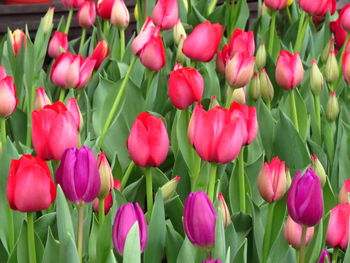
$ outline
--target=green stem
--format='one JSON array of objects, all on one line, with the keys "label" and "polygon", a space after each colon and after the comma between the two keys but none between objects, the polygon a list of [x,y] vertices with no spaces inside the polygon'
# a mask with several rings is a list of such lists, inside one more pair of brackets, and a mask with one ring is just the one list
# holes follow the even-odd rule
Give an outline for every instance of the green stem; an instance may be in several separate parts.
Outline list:
[{"label": "green stem", "polygon": [[78,230],[77,245],[78,253],[80,261],[81,262],[82,262],[83,254],[83,242],[84,218],[84,205],[81,201],[78,206]]},{"label": "green stem", "polygon": [[263,261],[264,263],[267,262],[269,252],[270,248],[271,239],[272,229],[273,225],[272,227],[273,216],[274,212],[275,202],[268,204],[268,216],[265,231],[263,245]]},{"label": "green stem", "polygon": [[149,221],[151,218],[152,211],[153,207],[153,197],[152,180],[152,172],[151,167],[146,167],[146,187],[147,205],[147,211],[148,209],[147,217]]},{"label": "green stem", "polygon": [[244,213],[246,212],[246,196],[245,183],[244,164],[244,147],[242,147],[240,152],[238,156],[238,160],[239,178],[239,184],[240,202],[240,211]]},{"label": "green stem", "polygon": [[33,85],[31,88],[31,92],[29,100],[28,110],[27,117],[27,131],[26,144],[29,148],[31,147],[32,137],[31,139],[32,127],[32,120],[31,116],[34,109],[35,93],[35,89]]},{"label": "green stem", "polygon": [[[341,49],[340,54],[339,60],[340,60],[338,64],[339,74],[340,72],[339,76],[339,80],[341,80],[342,76],[342,59],[344,55],[346,48],[348,41],[349,43],[350,38],[350,34],[348,33],[346,37],[346,39]],[[338,87],[339,82],[338,80],[336,88],[337,87]]]},{"label": "green stem", "polygon": [[301,11],[301,13],[298,26],[297,37],[294,47],[294,51],[296,52],[296,46],[300,44],[297,43],[303,40],[299,40],[301,39],[301,33],[305,18],[306,14],[304,11]]},{"label": "green stem", "polygon": [[338,253],[339,255],[339,249],[338,248],[334,248],[334,250],[332,256],[332,263],[337,263]]},{"label": "green stem", "polygon": [[64,102],[66,90],[63,88],[61,88],[60,91],[59,97],[59,101]]},{"label": "green stem", "polygon": [[292,116],[292,120],[297,131],[299,133],[298,117],[297,114],[295,99],[295,89],[292,89],[290,92],[290,109]]},{"label": "green stem", "polygon": [[1,137],[2,149],[5,146],[6,142],[6,120],[5,118],[1,118]]},{"label": "green stem", "polygon": [[315,103],[315,112],[317,131],[319,138],[321,138],[321,124],[320,107],[320,97],[319,95],[315,95],[314,97]]},{"label": "green stem", "polygon": [[99,224],[102,225],[104,221],[105,216],[104,209],[104,199],[102,198],[100,199],[98,199],[99,205]]},{"label": "green stem", "polygon": [[215,198],[214,196],[215,188],[216,178],[217,164],[215,163],[211,163],[210,174],[208,190],[208,196],[213,203]]},{"label": "green stem", "polygon": [[301,244],[300,253],[299,263],[304,263],[305,258],[306,242],[306,236],[307,228],[306,226],[302,226],[302,240]]},{"label": "green stem", "polygon": [[127,84],[133,68],[136,61],[136,57],[134,56],[132,60],[128,70],[123,81],[119,90],[116,98],[113,104],[105,123],[101,134],[97,144],[99,148],[100,147],[101,147],[104,141],[107,131],[111,124],[115,114],[121,101],[126,89]]},{"label": "green stem", "polygon": [[125,31],[124,29],[120,29],[120,61],[122,61],[124,56],[125,50]]},{"label": "green stem", "polygon": [[269,100],[265,102],[265,104],[268,110],[270,111],[271,109],[271,101]]},{"label": "green stem", "polygon": [[225,104],[225,108],[230,108],[231,103],[234,90],[234,88],[230,86],[228,88],[226,100]]},{"label": "green stem", "polygon": [[79,49],[79,54],[81,54],[84,46],[86,35],[86,28],[84,27],[83,26],[82,30],[80,42]]},{"label": "green stem", "polygon": [[8,226],[7,224],[9,236],[8,242],[9,252],[11,253],[13,251],[14,247],[14,226],[13,217],[13,213],[12,209],[7,209],[7,218]]},{"label": "green stem", "polygon": [[[300,52],[303,42],[306,31],[309,24],[309,22],[311,17],[312,16],[308,15],[307,16],[300,32],[298,31],[297,41],[296,41],[294,49],[294,52]],[[306,13],[304,12],[303,12],[304,14]]]},{"label": "green stem", "polygon": [[135,163],[132,161],[131,161],[121,181],[120,190],[122,191],[125,187],[130,176],[132,171],[135,166]]},{"label": "green stem", "polygon": [[108,32],[109,22],[108,24],[109,20],[103,20],[103,32],[105,37],[107,38]]},{"label": "green stem", "polygon": [[276,16],[277,12],[274,10],[270,10],[272,11],[271,16],[271,22],[269,35],[269,39],[268,46],[269,44],[268,51],[271,56],[273,51],[274,36],[275,32]]},{"label": "green stem", "polygon": [[71,9],[73,8],[69,9],[68,17],[67,18],[66,25],[64,33],[68,34],[70,26],[72,19],[73,13],[73,9]]},{"label": "green stem", "polygon": [[28,212],[27,215],[27,237],[28,247],[29,263],[36,263],[36,253],[35,248],[34,229],[34,213],[32,212]]},{"label": "green stem", "polygon": [[288,7],[290,6],[286,7],[286,10],[285,8],[288,18],[289,23],[291,26],[292,22],[292,17],[290,11],[290,7]]}]

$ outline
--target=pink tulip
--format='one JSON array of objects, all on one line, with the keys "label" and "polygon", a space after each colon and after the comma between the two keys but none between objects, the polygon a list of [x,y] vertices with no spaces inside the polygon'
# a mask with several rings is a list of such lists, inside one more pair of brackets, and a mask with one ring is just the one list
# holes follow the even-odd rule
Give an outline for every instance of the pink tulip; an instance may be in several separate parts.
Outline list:
[{"label": "pink tulip", "polygon": [[88,27],[92,26],[95,22],[96,16],[96,9],[95,2],[85,1],[83,5],[79,8],[78,15],[78,21],[80,26],[83,27]]},{"label": "pink tulip", "polygon": [[350,179],[345,179],[347,180],[344,180],[343,184],[338,196],[338,202],[341,203],[349,203],[350,186]]},{"label": "pink tulip", "polygon": [[15,31],[10,33],[10,39],[13,49],[13,50],[15,57],[18,53],[21,47],[25,49],[26,47],[26,36],[24,32],[22,30],[16,29]]},{"label": "pink tulip", "polygon": [[217,51],[216,67],[217,71],[223,75],[225,75],[225,68],[227,61],[229,61],[231,58],[231,54],[230,56],[231,51],[229,45],[224,45],[222,49],[222,51]]},{"label": "pink tulip", "polygon": [[123,0],[115,0],[112,8],[111,19],[111,24],[115,26],[123,29],[127,27],[129,23],[130,17],[129,12]]},{"label": "pink tulip", "polygon": [[6,69],[4,67],[0,65],[0,81],[7,76],[6,71]]},{"label": "pink tulip", "polygon": [[235,88],[246,86],[249,82],[254,72],[255,57],[251,56],[250,56],[248,52],[239,52],[234,55],[227,63],[225,69],[225,76],[228,83],[232,86],[237,87]]},{"label": "pink tulip", "polygon": [[61,0],[62,4],[67,7],[70,8],[78,8],[84,4],[85,0]]},{"label": "pink tulip", "polygon": [[79,130],[81,130],[81,129],[83,125],[83,120],[79,107],[77,100],[74,98],[69,98],[66,105],[67,109],[71,114],[72,115]]},{"label": "pink tulip", "polygon": [[99,67],[105,59],[109,56],[110,52],[107,42],[104,40],[100,40],[96,46],[91,56],[92,58],[96,60],[96,62],[94,68],[94,69],[98,69]]},{"label": "pink tulip", "polygon": [[115,0],[98,0],[97,5],[97,12],[98,16],[99,16],[103,19],[110,19],[111,17],[112,8]]},{"label": "pink tulip", "polygon": [[7,117],[11,115],[15,110],[17,105],[18,100],[16,97],[16,86],[13,81],[13,79],[11,76],[7,76],[0,80],[0,117]]},{"label": "pink tulip", "polygon": [[[295,248],[299,248],[301,247],[302,239],[302,226],[293,221],[293,220],[289,215],[285,223],[284,230],[284,236],[287,242]],[[308,227],[306,233],[306,245],[308,245],[312,238],[314,233],[314,227]]]},{"label": "pink tulip", "polygon": [[279,55],[278,59],[277,59],[275,75],[276,81],[279,86],[284,89],[292,89],[300,85],[303,78],[304,71],[302,63],[298,51],[294,54],[289,53],[288,51],[282,50]]},{"label": "pink tulip", "polygon": [[138,55],[140,54],[145,45],[149,42],[153,35],[154,37],[158,36],[160,31],[160,28],[155,26],[152,21],[150,17],[147,17],[147,18],[140,31],[140,32],[135,38],[132,43],[131,48],[134,53]]},{"label": "pink tulip", "polygon": [[278,10],[282,9],[287,6],[286,5],[288,1],[289,0],[264,0],[265,5],[269,8],[274,10]]},{"label": "pink tulip", "polygon": [[209,62],[214,56],[216,52],[221,41],[222,33],[223,29],[222,25],[218,24],[211,24],[210,21],[205,21],[195,27],[191,34],[186,38],[183,44],[183,48],[182,50],[185,55],[191,59],[200,61],[205,62]]},{"label": "pink tulip", "polygon": [[34,110],[40,110],[44,108],[44,106],[52,104],[46,93],[44,88],[42,87],[40,87],[36,89],[36,93],[34,101]]},{"label": "pink tulip", "polygon": [[176,0],[158,0],[158,1],[153,10],[152,15],[152,20],[154,24],[160,27],[165,30],[167,30],[173,28],[176,24],[178,20],[178,1]]},{"label": "pink tulip", "polygon": [[345,82],[349,85],[350,85],[350,52],[346,51],[343,56],[342,61],[342,70]]},{"label": "pink tulip", "polygon": [[49,43],[48,50],[49,57],[56,58],[62,53],[62,49],[64,52],[68,50],[68,35],[64,33],[58,32],[60,31],[55,31]]},{"label": "pink tulip", "polygon": [[255,51],[255,48],[254,35],[253,31],[248,31],[246,32],[240,29],[235,29],[231,37],[229,45],[230,49],[230,53],[231,57],[237,53],[242,52],[247,52],[249,56],[253,56]]},{"label": "pink tulip", "polygon": [[345,31],[350,32],[350,4],[347,4],[342,8],[340,13],[339,15],[340,25]]},{"label": "pink tulip", "polygon": [[336,10],[336,0],[317,0],[313,2],[312,2],[308,0],[299,0],[299,4],[301,8],[303,10],[311,15],[320,16],[325,16],[328,10],[332,15]]},{"label": "pink tulip", "polygon": [[331,247],[339,247],[343,249],[347,248],[348,244],[349,231],[350,209],[350,204],[346,203],[342,203],[344,204],[339,204],[332,208],[328,224],[328,228],[326,236],[326,243]]}]

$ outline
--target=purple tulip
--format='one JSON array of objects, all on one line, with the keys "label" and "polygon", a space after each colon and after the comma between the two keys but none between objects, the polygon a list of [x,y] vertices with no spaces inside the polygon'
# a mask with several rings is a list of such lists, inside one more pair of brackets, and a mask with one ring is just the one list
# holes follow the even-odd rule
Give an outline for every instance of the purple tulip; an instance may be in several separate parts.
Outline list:
[{"label": "purple tulip", "polygon": [[331,261],[330,255],[329,254],[327,250],[328,249],[323,249],[321,253],[319,258],[318,263],[330,263]]},{"label": "purple tulip", "polygon": [[207,195],[202,191],[190,193],[185,203],[184,208],[184,227],[186,234],[191,242],[195,245],[202,247],[209,247],[214,245],[215,241],[215,229],[216,219],[217,215],[212,203],[209,199]]},{"label": "purple tulip", "polygon": [[220,263],[222,262],[218,259],[209,259],[202,261],[202,263]]},{"label": "purple tulip", "polygon": [[289,214],[294,221],[299,224],[306,226],[313,226],[317,224],[322,217],[323,211],[323,205],[322,186],[319,178],[315,172],[309,167],[303,176],[299,170],[294,177],[288,193],[287,202],[287,206]]},{"label": "purple tulip", "polygon": [[85,146],[82,146],[80,150],[75,147],[69,148],[63,154],[60,165],[55,175],[57,184],[60,184],[67,199],[77,204],[82,201],[85,202],[91,202],[96,198],[100,190],[100,178],[96,159],[92,150]]},{"label": "purple tulip", "polygon": [[118,210],[116,214],[114,222],[113,227],[112,237],[114,246],[117,252],[122,255],[124,251],[125,242],[130,229],[137,220],[139,228],[140,244],[141,251],[143,252],[147,244],[148,238],[148,234],[146,220],[143,212],[138,203],[132,204],[134,203],[126,203],[128,204],[121,205]]}]

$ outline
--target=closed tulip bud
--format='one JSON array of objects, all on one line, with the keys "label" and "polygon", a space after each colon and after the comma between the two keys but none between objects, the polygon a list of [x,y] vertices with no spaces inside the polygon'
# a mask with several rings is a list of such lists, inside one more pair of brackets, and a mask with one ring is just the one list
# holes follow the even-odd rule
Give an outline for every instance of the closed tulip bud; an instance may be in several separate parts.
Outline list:
[{"label": "closed tulip bud", "polygon": [[231,103],[234,102],[236,102],[240,104],[245,104],[246,102],[246,96],[245,91],[243,86],[242,88],[238,88],[233,90],[231,101]]},{"label": "closed tulip bud", "polygon": [[186,200],[184,207],[184,217],[183,221],[184,225],[184,229],[187,236],[192,244],[204,248],[213,247],[215,242],[215,228],[217,215],[212,203],[204,191],[190,193]]},{"label": "closed tulip bud", "polygon": [[312,168],[318,176],[319,177],[322,184],[324,186],[326,182],[327,178],[327,177],[326,173],[321,163],[315,154],[313,154],[312,157],[311,164],[310,168]]},{"label": "closed tulip bud", "polygon": [[135,120],[130,131],[130,134],[127,141],[127,148],[129,152],[131,159],[138,165],[143,167],[150,166],[159,166],[166,159],[169,147],[169,140],[166,128],[161,118],[157,117],[145,112],[141,112]]},{"label": "closed tulip bud", "polygon": [[339,17],[340,22],[339,22],[342,29],[348,32],[350,32],[350,4],[347,4],[342,8],[340,12]]},{"label": "closed tulip bud", "polygon": [[312,61],[312,65],[310,75],[310,86],[311,90],[314,95],[319,95],[324,85],[324,81],[322,73],[320,71],[318,66],[317,65],[317,61],[313,59]]},{"label": "closed tulip bud", "polygon": [[291,169],[287,168],[286,169],[285,173],[286,171],[286,180],[287,188],[288,190],[290,186],[292,181],[291,179],[290,170]]},{"label": "closed tulip bud", "polygon": [[225,229],[231,222],[231,217],[230,212],[223,196],[222,193],[219,193],[218,197],[219,203],[219,210],[222,216],[223,221]]},{"label": "closed tulip bud", "polygon": [[80,110],[79,107],[77,100],[74,98],[69,98],[66,105],[68,111],[70,112],[74,119],[76,124],[79,129],[80,130],[81,130],[84,124],[82,115]]},{"label": "closed tulip bud", "polygon": [[98,156],[97,161],[101,182],[100,193],[99,191],[98,198],[102,199],[106,197],[108,194],[113,188],[114,181],[111,167],[110,166],[108,161],[104,152],[101,152]]},{"label": "closed tulip bud", "polygon": [[127,237],[130,230],[135,223],[137,223],[139,231],[140,245],[141,252],[143,252],[147,244],[148,238],[148,233],[146,221],[145,217],[142,210],[138,204],[127,203],[120,206],[116,214],[112,229],[112,236],[114,247],[121,256],[124,252],[124,248]]},{"label": "closed tulip bud", "polygon": [[167,30],[173,28],[176,24],[178,20],[178,1],[176,0],[158,0],[153,10],[152,15],[152,20],[154,24],[160,27],[164,30]]},{"label": "closed tulip bud", "polygon": [[282,50],[279,55],[276,65],[275,78],[277,83],[281,88],[286,89],[292,89],[300,85],[303,78],[304,71],[302,63],[298,52],[292,55],[289,51]]},{"label": "closed tulip bud", "polygon": [[346,179],[343,184],[341,190],[339,191],[338,200],[339,203],[349,203],[350,185],[350,179]]},{"label": "closed tulip bud", "polygon": [[83,146],[79,149],[75,147],[69,148],[63,154],[60,165],[57,170],[55,176],[57,184],[60,184],[67,199],[76,204],[83,202],[92,202],[97,196],[99,194],[101,182],[96,159],[92,150],[85,146]]},{"label": "closed tulip bud", "polygon": [[342,59],[342,70],[345,82],[349,85],[350,85],[350,52],[346,51],[345,52]]},{"label": "closed tulip bud", "polygon": [[105,59],[109,56],[110,52],[107,42],[104,40],[100,40],[96,46],[91,56],[96,62],[94,68],[94,69],[98,69],[99,67]]},{"label": "closed tulip bud", "polygon": [[186,57],[182,51],[183,45],[185,38],[186,37],[182,36],[180,37],[180,41],[177,48],[176,59],[177,62],[181,63],[185,63],[186,61]]},{"label": "closed tulip bud", "polygon": [[264,0],[265,5],[271,9],[275,10],[279,10],[285,8],[287,4],[287,0]]},{"label": "closed tulip bud", "polygon": [[255,57],[249,56],[250,55],[246,52],[239,52],[241,53],[236,53],[227,63],[225,69],[225,73],[226,81],[232,86],[237,87],[241,87],[246,86],[249,82],[254,72]]},{"label": "closed tulip bud", "polygon": [[336,1],[334,0],[327,0],[317,1],[316,4],[311,2],[307,0],[299,0],[299,4],[301,9],[302,9],[306,12],[311,15],[318,16],[325,16],[328,10],[332,15],[336,10]]},{"label": "closed tulip bud", "polygon": [[266,68],[262,68],[259,76],[260,82],[260,89],[261,95],[265,102],[271,102],[274,96],[274,88],[268,75],[265,69]]},{"label": "closed tulip bud", "polygon": [[139,10],[138,3],[136,2],[134,10],[134,17],[137,22],[139,18],[139,13],[138,8]]},{"label": "closed tulip bud", "polygon": [[331,211],[328,224],[328,228],[326,236],[326,243],[331,247],[339,247],[343,249],[347,248],[348,245],[349,233],[350,207],[350,203],[337,204]]},{"label": "closed tulip bud", "polygon": [[325,74],[327,82],[331,83],[331,84],[336,82],[338,80],[339,76],[339,72],[337,60],[335,54],[336,56],[335,51],[331,51],[333,52],[330,52],[326,63]]},{"label": "closed tulip bud", "polygon": [[323,203],[322,186],[319,178],[315,172],[309,167],[303,176],[299,170],[294,177],[288,193],[287,202],[287,206],[289,214],[296,223],[306,226],[313,226],[317,224],[322,217],[323,211]]},{"label": "closed tulip bud", "polygon": [[24,49],[26,48],[26,43],[27,39],[25,34],[22,30],[18,29],[17,28],[14,32],[10,32],[10,39],[13,49],[13,50],[15,57],[18,53],[21,47]]},{"label": "closed tulip bud", "polygon": [[249,56],[253,56],[255,51],[254,33],[252,31],[248,31],[246,32],[240,29],[235,29],[230,39],[229,48],[229,54],[231,58],[237,53],[243,52],[247,52]]},{"label": "closed tulip bud", "polygon": [[46,93],[44,88],[42,87],[40,87],[36,89],[36,93],[34,101],[34,110],[36,110],[38,111],[44,108],[44,106],[52,104],[50,99],[48,97]]},{"label": "closed tulip bud", "polygon": [[334,38],[330,38],[330,39],[327,43],[322,52],[321,56],[321,60],[324,62],[326,62],[331,51],[334,51],[334,44],[335,40]]},{"label": "closed tulip bud", "polygon": [[223,263],[219,260],[221,259],[207,259],[203,261],[201,262],[203,263]]},{"label": "closed tulip bud", "polygon": [[15,111],[17,104],[18,100],[16,97],[16,86],[13,81],[13,79],[11,76],[7,76],[0,80],[0,117],[5,118],[9,116]]},{"label": "closed tulip bud", "polygon": [[205,62],[209,62],[214,56],[220,44],[222,35],[223,27],[219,24],[211,24],[208,20],[195,27],[191,34],[185,39],[183,46],[183,53],[188,57],[194,60]]},{"label": "closed tulip bud", "polygon": [[256,54],[256,64],[259,70],[265,67],[266,63],[266,49],[264,43],[265,42],[261,42]]},{"label": "closed tulip bud", "polygon": [[219,103],[216,96],[211,96],[210,99],[209,109],[215,108],[216,107],[221,105]]},{"label": "closed tulip bud", "polygon": [[61,0],[62,4],[67,7],[70,8],[78,8],[84,4],[85,0]]},{"label": "closed tulip bud", "polygon": [[179,45],[180,42],[183,37],[184,40],[187,36],[184,28],[182,23],[180,19],[179,18],[176,24],[173,28],[173,37],[176,44]]},{"label": "closed tulip bud", "polygon": [[340,110],[339,107],[338,99],[337,98],[336,93],[335,91],[331,91],[327,104],[326,109],[326,116],[329,121],[334,121],[338,118]]},{"label": "closed tulip bud", "polygon": [[109,20],[111,17],[112,8],[115,1],[116,0],[98,0],[97,5],[97,11],[98,17],[99,15],[102,19],[106,19]]},{"label": "closed tulip bud", "polygon": [[48,10],[42,19],[43,27],[43,31],[44,33],[48,33],[52,28],[53,27],[53,23],[54,11],[55,7],[49,7]]},{"label": "closed tulip bud", "polygon": [[261,195],[264,200],[268,202],[272,202],[280,200],[284,195],[286,191],[286,182],[285,163],[284,161],[280,161],[278,157],[274,157],[270,163],[265,162],[258,176],[258,188]]},{"label": "closed tulip bud", "polygon": [[225,70],[226,64],[231,58],[231,54],[230,56],[231,51],[229,45],[224,45],[222,49],[222,51],[217,51],[216,65],[216,69],[220,74],[225,75]]},{"label": "closed tulip bud", "polygon": [[317,263],[331,263],[331,259],[329,254],[327,250],[328,249],[323,249],[321,253]]},{"label": "closed tulip bud", "polygon": [[96,17],[96,11],[95,2],[85,1],[83,5],[79,8],[78,15],[78,22],[81,27],[90,27],[95,23]]},{"label": "closed tulip bud", "polygon": [[8,177],[7,188],[7,198],[11,209],[23,212],[33,212],[47,209],[52,204],[56,197],[56,188],[52,179],[48,165],[41,158],[23,154],[19,160],[12,160],[11,163]]},{"label": "closed tulip bud", "polygon": [[64,104],[60,102],[57,102],[51,105],[46,105],[41,111],[34,110],[32,113],[32,139],[35,151],[43,160],[60,160],[64,152],[67,148],[78,146],[78,127],[75,119],[71,113]]},{"label": "closed tulip bud", "polygon": [[201,101],[204,88],[204,82],[203,78],[199,72],[194,68],[187,67],[183,68],[178,62],[172,72],[171,70],[168,82],[168,94],[171,101],[174,106],[179,109],[182,110],[193,104],[195,101],[199,102]]},{"label": "closed tulip bud", "polygon": [[[104,213],[106,216],[110,210],[113,204],[113,198],[111,192],[113,191],[110,191],[106,197],[105,197],[103,201],[104,203]],[[99,199],[97,198],[96,197],[93,201],[93,206],[92,206],[95,213],[99,213]],[[115,180],[114,183],[114,188],[120,191],[120,180]]]},{"label": "closed tulip bud", "polygon": [[67,51],[68,49],[68,35],[64,33],[58,32],[60,31],[55,31],[49,43],[48,49],[48,53],[50,57],[55,58],[59,57],[62,52],[62,50]]},{"label": "closed tulip bud", "polygon": [[254,100],[256,100],[260,98],[261,94],[261,88],[259,74],[258,72],[254,72],[250,85],[249,90],[249,96]]},{"label": "closed tulip bud", "polygon": [[177,186],[181,177],[177,176],[171,180],[164,184],[161,188],[162,193],[164,201],[166,201],[173,197],[175,195]]},{"label": "closed tulip bud", "polygon": [[[287,243],[291,245],[295,248],[299,248],[301,247],[302,239],[302,226],[294,221],[293,220],[289,215],[285,223],[284,230],[284,236]],[[306,235],[306,239],[305,246],[307,246],[310,242],[313,236],[314,232],[314,227],[307,227]]]},{"label": "closed tulip bud", "polygon": [[129,12],[123,0],[115,0],[112,8],[111,19],[111,24],[121,29],[125,29],[129,24],[130,17]]}]

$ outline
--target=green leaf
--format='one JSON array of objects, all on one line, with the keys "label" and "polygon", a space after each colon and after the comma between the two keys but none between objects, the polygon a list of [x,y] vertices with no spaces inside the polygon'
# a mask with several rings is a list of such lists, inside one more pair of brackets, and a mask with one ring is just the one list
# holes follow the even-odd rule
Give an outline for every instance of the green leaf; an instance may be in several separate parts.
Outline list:
[{"label": "green leaf", "polygon": [[223,262],[225,258],[226,251],[225,232],[222,216],[220,211],[218,211],[218,214],[216,222],[215,233],[215,244],[213,253],[214,257],[214,258],[218,258]]},{"label": "green leaf", "polygon": [[141,263],[141,254],[140,245],[139,228],[137,220],[129,231],[128,235],[125,242],[124,252],[123,259],[123,263]]},{"label": "green leaf", "polygon": [[73,263],[80,263],[80,262],[76,246],[74,241],[71,235],[68,235],[66,240],[63,241],[63,243],[61,243],[59,253],[59,263],[68,263],[66,262]]},{"label": "green leaf", "polygon": [[168,263],[176,263],[177,257],[178,257],[181,246],[184,240],[181,235],[177,232],[175,230],[172,226],[166,225],[167,232],[166,237],[166,245],[165,249],[166,257]]},{"label": "green leaf", "polygon": [[107,213],[109,214],[106,216],[102,226],[100,224],[99,228],[97,240],[96,254],[96,258],[101,262],[106,262],[112,247],[112,218],[111,213]]},{"label": "green leaf", "polygon": [[196,249],[191,243],[187,237],[186,237],[183,243],[179,252],[178,257],[176,262],[179,263],[185,263],[183,262],[190,263],[195,263],[196,253]]},{"label": "green leaf", "polygon": [[60,244],[53,236],[52,232],[50,228],[48,228],[46,245],[44,250],[42,263],[49,262],[54,262],[59,258]]},{"label": "green leaf", "polygon": [[40,238],[43,243],[45,242],[45,241],[48,237],[48,230],[51,225],[55,222],[56,216],[56,212],[52,212],[52,213],[45,214],[40,217],[34,222],[35,230],[37,234]]},{"label": "green leaf", "polygon": [[62,244],[64,244],[66,240],[71,239],[75,240],[74,228],[73,227],[70,209],[69,209],[65,196],[59,184],[57,187],[56,208],[57,225],[59,240]]}]

